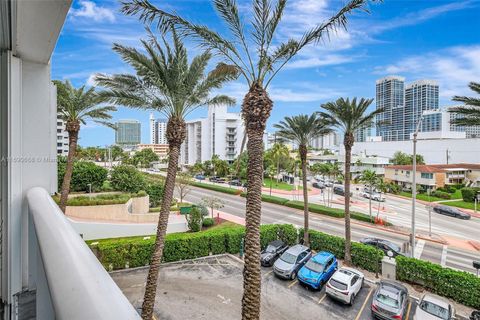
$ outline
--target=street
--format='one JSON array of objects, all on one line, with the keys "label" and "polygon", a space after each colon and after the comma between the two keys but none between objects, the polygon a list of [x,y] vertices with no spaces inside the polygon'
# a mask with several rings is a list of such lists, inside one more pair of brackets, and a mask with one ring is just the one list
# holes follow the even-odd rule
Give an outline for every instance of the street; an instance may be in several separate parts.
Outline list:
[{"label": "street", "polygon": [[[419,239],[417,243],[415,257],[463,271],[476,272],[472,265],[472,260],[480,260],[480,252],[471,251],[435,242]],[[465,221],[432,214],[432,222],[435,227],[435,232],[443,232],[447,235],[459,234],[466,239],[480,239],[474,229],[480,230],[480,219],[475,218]],[[245,218],[245,198],[200,188],[192,187],[185,199],[190,202],[197,203],[205,196],[215,196],[225,201],[225,205],[221,211],[240,217]],[[303,226],[303,215],[302,211],[269,203],[263,202],[262,207],[262,223],[266,224],[283,223],[288,223],[299,227]],[[376,237],[389,240],[401,246],[409,237],[404,234],[371,226],[352,220],[352,238],[355,242],[364,237]],[[344,224],[343,220],[312,213],[310,217],[310,228],[330,234],[344,237]],[[419,214],[418,220],[420,228],[428,227],[428,216],[427,211],[417,204]],[[398,210],[397,220],[405,226],[409,228],[408,208]],[[466,231],[461,232],[465,226],[460,225],[471,223],[475,226],[466,227]],[[401,203],[403,200],[395,200],[391,203]],[[388,206],[392,206],[389,199],[387,199]],[[390,222],[396,223],[394,219],[389,219]],[[408,203],[408,199],[403,202]]]}]

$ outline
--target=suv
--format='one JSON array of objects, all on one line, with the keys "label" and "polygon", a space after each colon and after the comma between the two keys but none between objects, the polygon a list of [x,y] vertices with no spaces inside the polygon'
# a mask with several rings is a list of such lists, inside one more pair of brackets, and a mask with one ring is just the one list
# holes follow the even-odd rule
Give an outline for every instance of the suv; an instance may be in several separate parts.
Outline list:
[{"label": "suv", "polygon": [[362,288],[364,281],[364,275],[359,271],[355,269],[344,267],[342,267],[334,273],[328,282],[326,288],[326,293],[329,297],[347,304],[353,305],[355,298],[359,293]]},{"label": "suv", "polygon": [[311,249],[303,245],[298,244],[298,245],[293,246],[283,253],[280,258],[276,260],[273,266],[273,271],[275,275],[281,278],[286,279],[295,279],[298,271],[312,256]]},{"label": "suv", "polygon": [[309,260],[306,263],[298,272],[298,279],[301,283],[310,287],[314,289],[320,289],[328,280],[334,273],[338,267],[338,263],[336,258],[333,254],[328,252],[323,251],[318,253]]}]

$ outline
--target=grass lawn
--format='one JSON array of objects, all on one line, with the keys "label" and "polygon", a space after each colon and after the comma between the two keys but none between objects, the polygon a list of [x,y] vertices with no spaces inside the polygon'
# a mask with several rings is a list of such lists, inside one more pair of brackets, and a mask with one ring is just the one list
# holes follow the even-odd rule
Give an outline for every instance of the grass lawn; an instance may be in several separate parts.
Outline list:
[{"label": "grass lawn", "polygon": [[[438,198],[440,197],[429,196],[426,194],[417,194],[417,199],[429,202],[444,201],[449,199]],[[462,199],[461,190],[456,190],[456,192],[452,194],[451,195],[451,199]],[[411,198],[412,196],[412,194],[408,192],[403,192],[403,191],[398,194],[402,196]]]},{"label": "grass lawn", "polygon": [[[272,189],[275,189],[289,191],[293,191],[294,189],[294,185],[286,183],[281,181],[277,182],[276,179],[264,178],[264,182],[263,186],[269,188],[270,188],[270,183],[272,183]],[[300,185],[298,190],[302,190],[303,189]]]},{"label": "grass lawn", "polygon": [[[453,201],[441,203],[443,205],[451,206],[461,208],[474,210],[474,203],[472,202],[466,202],[462,200],[458,200],[460,201]],[[479,210],[480,206],[477,205],[477,210],[478,208]]]}]

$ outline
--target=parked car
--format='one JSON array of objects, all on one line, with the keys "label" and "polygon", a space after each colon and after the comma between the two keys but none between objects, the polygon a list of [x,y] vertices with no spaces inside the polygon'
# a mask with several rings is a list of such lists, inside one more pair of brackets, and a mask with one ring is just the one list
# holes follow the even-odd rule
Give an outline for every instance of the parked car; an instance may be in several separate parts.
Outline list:
[{"label": "parked car", "polygon": [[480,320],[480,310],[476,310],[478,311],[472,311],[472,312],[469,318],[471,320]]},{"label": "parked car", "polygon": [[279,259],[276,260],[273,266],[273,271],[275,275],[281,278],[288,279],[295,279],[298,271],[312,256],[311,249],[303,245],[299,244],[291,247],[282,254]]},{"label": "parked car", "polygon": [[209,181],[212,182],[217,182],[218,178],[219,179],[221,178],[217,176],[211,176],[210,178],[209,176]]},{"label": "parked car", "polygon": [[312,182],[312,187],[315,188],[320,189],[324,189],[325,187],[325,185],[321,182],[314,182],[313,184]]},{"label": "parked car", "polygon": [[353,305],[356,297],[359,293],[362,288],[364,281],[364,274],[357,270],[352,268],[342,267],[336,271],[327,283],[326,290],[326,294],[333,299],[338,300],[347,304]]},{"label": "parked car", "polygon": [[464,212],[456,208],[448,206],[440,205],[438,205],[433,207],[433,211],[437,213],[461,219],[467,220],[471,218],[470,214]]},{"label": "parked car", "polygon": [[198,174],[194,176],[195,179],[200,180],[205,180],[205,176],[200,174]]},{"label": "parked car", "polygon": [[393,281],[381,280],[373,296],[371,307],[372,316],[375,318],[385,319],[389,320],[400,319],[405,319],[407,315],[406,310],[408,303],[409,297],[407,288],[403,285],[397,282]]},{"label": "parked car", "polygon": [[228,182],[229,185],[236,186],[242,186],[242,182],[238,180],[232,180]]},{"label": "parked car", "polygon": [[[345,196],[345,191],[343,186],[335,186],[333,189],[333,193],[338,195]],[[354,195],[352,194],[354,193],[350,192],[350,196]]]},{"label": "parked car", "polygon": [[318,289],[322,287],[330,278],[335,272],[338,267],[338,263],[336,258],[333,254],[328,252],[323,251],[318,253],[311,258],[306,263],[299,271],[297,276],[299,281],[304,284],[314,289]]},{"label": "parked car", "polygon": [[288,248],[288,247],[283,241],[279,240],[275,240],[275,241],[270,242],[267,246],[261,253],[261,265],[266,267],[271,266],[272,266],[279,256],[285,252]]},{"label": "parked car", "polygon": [[215,182],[218,183],[222,184],[225,183],[226,183],[226,179],[224,178],[217,178]]},{"label": "parked car", "polygon": [[325,186],[328,187],[332,187],[333,186],[333,182],[326,180],[324,183]]},{"label": "parked car", "polygon": [[369,199],[371,198],[372,200],[380,202],[384,202],[385,201],[385,197],[378,193],[373,193],[371,194],[367,192],[362,192],[361,191],[360,196],[364,198]]},{"label": "parked car", "polygon": [[436,295],[432,294],[424,294],[420,300],[416,308],[413,320],[451,320],[455,319],[455,310],[453,306],[446,300]]},{"label": "parked car", "polygon": [[388,252],[391,251],[394,258],[395,257],[399,255],[403,255],[399,246],[387,240],[376,238],[364,238],[359,241],[359,242],[364,244],[369,245],[376,247],[384,252],[385,255],[388,255]]}]

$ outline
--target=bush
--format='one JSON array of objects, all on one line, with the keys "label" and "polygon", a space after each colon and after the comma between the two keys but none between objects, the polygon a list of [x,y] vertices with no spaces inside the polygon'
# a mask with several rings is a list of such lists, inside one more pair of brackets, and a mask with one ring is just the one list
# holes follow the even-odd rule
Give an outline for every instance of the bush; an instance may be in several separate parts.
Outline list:
[{"label": "bush", "polygon": [[433,192],[432,191],[432,196],[444,199],[451,199],[451,197],[450,193],[442,191],[437,190]]},{"label": "bush", "polygon": [[[345,214],[343,209],[331,208],[324,206],[316,204],[309,204],[308,208],[310,212],[326,215],[338,218],[344,218]],[[356,212],[351,212],[350,214],[351,218],[357,220],[367,222],[372,222],[369,216],[365,214]],[[289,207],[298,209],[303,210],[304,206],[303,201],[289,201],[283,205],[285,205]]]},{"label": "bush", "polygon": [[[93,196],[78,196],[69,198],[67,202],[67,206],[87,206],[108,205],[123,204],[132,198],[137,197],[141,197],[146,196],[146,192],[141,191],[136,194],[121,193],[121,194],[116,193],[108,194],[104,194]],[[59,196],[53,196],[54,201],[58,204],[59,202]]]},{"label": "bush", "polygon": [[[91,162],[83,161],[76,161],[73,165],[72,179],[71,180],[70,190],[75,192],[79,192],[83,191],[86,192],[90,190],[89,184],[91,184],[91,188],[92,192],[100,190],[107,179],[108,172],[106,169],[99,166]],[[66,161],[64,157],[59,158],[57,169],[58,177],[58,184],[59,192],[62,185],[66,167]]]},{"label": "bush", "polygon": [[146,185],[144,176],[136,169],[134,167],[125,165],[121,165],[113,168],[111,172],[111,185],[114,190],[135,193],[145,189]]},{"label": "bush", "polygon": [[462,189],[461,188],[462,197],[465,202],[473,202],[475,201],[475,197],[477,193],[480,189],[478,188],[472,188],[466,187]]},{"label": "bush", "polygon": [[146,192],[149,196],[150,207],[157,207],[160,205],[163,195],[164,186],[158,183],[153,183],[155,184],[149,184],[146,188]]},{"label": "bush", "polygon": [[200,210],[196,207],[192,207],[190,211],[186,216],[188,227],[192,232],[197,232],[201,230],[202,222],[202,216]]},{"label": "bush", "polygon": [[206,228],[210,227],[214,225],[214,219],[210,218],[204,218],[202,224],[203,227]]},{"label": "bush", "polygon": [[473,308],[480,308],[480,279],[471,273],[455,270],[448,268],[444,268],[437,264],[408,257],[396,256],[397,268],[397,279],[415,284],[421,285],[436,294],[446,297]]},{"label": "bush", "polygon": [[240,190],[233,188],[226,187],[204,183],[194,182],[189,183],[193,186],[194,186],[215,191],[230,194],[237,195],[241,194],[241,190]]},{"label": "bush", "polygon": [[[263,193],[261,197],[262,201],[272,203],[282,205],[284,205],[290,200],[285,198],[275,196],[265,195]],[[247,193],[243,192],[240,194],[242,197],[246,197],[246,194]]]}]

